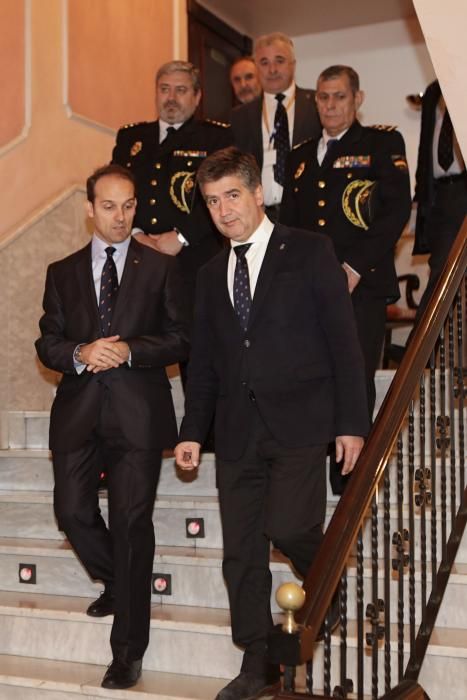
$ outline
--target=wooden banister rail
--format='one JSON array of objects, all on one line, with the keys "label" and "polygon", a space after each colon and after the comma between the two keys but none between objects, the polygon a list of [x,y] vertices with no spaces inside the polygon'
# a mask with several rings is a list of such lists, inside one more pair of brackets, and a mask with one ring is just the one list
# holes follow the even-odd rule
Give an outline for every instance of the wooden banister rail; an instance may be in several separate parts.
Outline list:
[{"label": "wooden banister rail", "polygon": [[339,581],[360,527],[371,502],[387,461],[390,455],[408,405],[413,395],[420,375],[428,362],[446,316],[464,276],[467,265],[467,216],[452,248],[444,271],[435,290],[432,303],[426,308],[414,333],[400,366],[381,407],[374,425],[354,472],[337,506],[331,522],[325,534],[324,540],[304,583],[306,598],[305,605],[296,617],[297,621],[308,626],[311,639],[315,639]]},{"label": "wooden banister rail", "polygon": [[[277,628],[270,639],[270,660],[292,667],[312,660],[315,641],[334,594],[339,585],[364,522],[375,501],[375,495],[382,480],[407,415],[408,407],[412,405],[426,367],[431,366],[430,373],[434,378],[436,348],[453,304],[459,300],[458,291],[464,290],[463,301],[465,305],[465,291],[463,284],[467,267],[467,216],[452,247],[449,257],[430,303],[423,314],[413,334],[403,359],[378,414],[377,418],[344,494],[340,499],[316,557],[304,583],[306,597],[304,606],[296,615],[296,619],[302,626],[299,632],[287,636]],[[386,695],[385,698],[409,698],[413,700],[426,697],[416,682],[416,674],[406,676],[407,686],[399,686],[399,691],[408,691],[407,695]],[[280,697],[295,697],[286,684]],[[465,357],[461,357],[456,371],[461,375]],[[457,379],[461,387],[463,380],[461,376]]]}]

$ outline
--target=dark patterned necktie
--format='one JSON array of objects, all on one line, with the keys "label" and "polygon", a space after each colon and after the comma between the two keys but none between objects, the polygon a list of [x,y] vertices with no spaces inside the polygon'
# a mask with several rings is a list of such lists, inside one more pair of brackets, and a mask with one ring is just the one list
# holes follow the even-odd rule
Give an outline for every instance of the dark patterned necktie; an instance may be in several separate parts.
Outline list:
[{"label": "dark patterned necktie", "polygon": [[252,300],[251,296],[248,263],[246,259],[246,254],[252,243],[235,246],[233,249],[237,257],[234,277],[233,290],[234,308],[239,320],[241,327],[245,332],[247,329]]},{"label": "dark patterned necktie", "polygon": [[332,151],[333,146],[337,143],[339,139],[335,138],[330,138],[327,142],[326,155],[328,154],[331,149]]},{"label": "dark patterned necktie", "polygon": [[286,159],[290,149],[289,133],[287,112],[282,101],[286,98],[283,93],[279,93],[275,97],[277,104],[274,121],[274,147],[276,151],[276,163],[273,167],[275,181],[284,187],[285,179],[285,169]]},{"label": "dark patterned necktie", "polygon": [[166,135],[162,142],[164,144],[168,142],[176,131],[175,127],[171,126],[169,126],[166,131]]},{"label": "dark patterned necktie", "polygon": [[113,312],[118,292],[118,278],[117,271],[113,255],[116,249],[110,246],[105,249],[107,257],[102,270],[99,303],[99,312],[102,334],[104,337],[109,335]]},{"label": "dark patterned necktie", "polygon": [[453,128],[449,113],[446,108],[444,115],[440,131],[438,145],[438,160],[439,164],[444,171],[448,171],[454,159],[453,148]]}]

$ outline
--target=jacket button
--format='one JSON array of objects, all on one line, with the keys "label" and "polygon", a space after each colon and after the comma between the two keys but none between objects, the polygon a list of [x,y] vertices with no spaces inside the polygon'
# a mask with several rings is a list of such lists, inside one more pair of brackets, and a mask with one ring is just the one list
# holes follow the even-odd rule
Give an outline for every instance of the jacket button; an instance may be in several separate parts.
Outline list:
[{"label": "jacket button", "polygon": [[326,185],[325,181],[321,180],[319,180],[318,182],[318,186],[321,190],[322,189],[326,187]]},{"label": "jacket button", "polygon": [[325,226],[326,222],[326,220],[324,219],[319,219],[317,223],[321,227]]},{"label": "jacket button", "polygon": [[318,201],[318,206],[320,207],[324,207],[326,203],[324,199],[323,201],[322,199]]},{"label": "jacket button", "polygon": [[250,341],[247,339],[245,339],[244,342],[244,347],[249,348],[250,346]]},{"label": "jacket button", "polygon": [[161,164],[159,162],[157,163],[156,163],[154,167],[157,169],[160,169],[161,168]]},{"label": "jacket button", "polygon": [[156,204],[156,199],[152,198],[149,200],[149,204],[152,206]]},{"label": "jacket button", "polygon": [[126,165],[127,168],[131,168],[131,164],[132,166],[131,162],[127,162]]},{"label": "jacket button", "polygon": [[150,183],[153,186],[157,186],[157,181],[156,179],[152,179]]},{"label": "jacket button", "polygon": [[151,224],[157,224],[157,220],[158,222],[157,217],[156,219],[155,217],[151,219]]},{"label": "jacket button", "polygon": [[246,387],[247,386],[247,382],[246,381],[242,381],[241,384],[242,387]]},{"label": "jacket button", "polygon": [[348,172],[346,176],[347,178],[348,179],[352,179],[353,175],[352,172]]}]

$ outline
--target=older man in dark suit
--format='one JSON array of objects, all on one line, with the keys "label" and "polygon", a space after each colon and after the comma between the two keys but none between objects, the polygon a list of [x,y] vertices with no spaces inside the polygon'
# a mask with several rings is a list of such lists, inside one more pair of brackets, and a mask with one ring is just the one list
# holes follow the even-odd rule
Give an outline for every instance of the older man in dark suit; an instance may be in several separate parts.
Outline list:
[{"label": "older man in dark suit", "polygon": [[330,242],[318,235],[272,223],[264,214],[259,170],[253,157],[230,147],[209,157],[197,172],[201,189],[216,226],[232,244],[200,270],[195,309],[194,336],[186,396],[186,411],[176,452],[177,463],[187,470],[198,466],[200,448],[215,410],[217,473],[224,542],[223,570],[229,594],[233,641],[245,650],[240,674],[219,693],[218,700],[241,700],[260,696],[279,681],[279,669],[266,664],[266,638],[271,628],[269,550],[271,541],[289,557],[297,571],[304,577],[321,542],[326,500],[325,467],[327,443],[335,438],[345,474],[353,469],[368,427],[363,364],[344,274],[335,257]]},{"label": "older man in dark suit", "polygon": [[[163,448],[173,446],[177,433],[174,411],[165,366],[186,358],[188,346],[181,278],[177,261],[140,244],[130,237],[136,202],[133,174],[116,164],[96,171],[87,181],[88,212],[96,228],[91,242],[85,248],[49,266],[44,297],[44,314],[40,321],[41,336],[36,342],[37,353],[44,365],[63,374],[51,412],[50,437],[55,481],[54,504],[56,518],[91,578],[105,582],[105,592],[88,608],[88,614],[99,617],[115,613],[111,636],[113,658],[101,685],[114,689],[132,687],[140,676],[143,655],[149,641],[150,585],[154,548],[152,514]],[[99,467],[103,463],[107,466],[109,515],[108,529],[98,507]]]},{"label": "older man in dark suit", "polygon": [[294,78],[296,63],[293,42],[287,35],[278,32],[259,37],[255,42],[254,57],[264,95],[233,110],[231,117],[231,121],[236,147],[253,155],[260,167],[267,215],[273,221],[277,221],[284,183],[285,161],[290,148],[312,137],[318,137],[321,129],[315,102],[315,90],[306,90],[296,86]]}]

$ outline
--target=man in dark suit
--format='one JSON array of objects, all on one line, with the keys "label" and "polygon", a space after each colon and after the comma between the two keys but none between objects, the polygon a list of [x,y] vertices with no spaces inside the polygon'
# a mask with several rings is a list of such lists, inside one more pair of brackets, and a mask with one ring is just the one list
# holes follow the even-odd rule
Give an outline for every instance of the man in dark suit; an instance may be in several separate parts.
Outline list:
[{"label": "man in dark suit", "polygon": [[175,451],[177,463],[184,469],[197,468],[201,446],[215,410],[217,476],[224,543],[223,571],[229,594],[233,641],[245,650],[240,674],[219,693],[218,700],[239,700],[261,696],[278,683],[279,668],[267,665],[266,642],[272,623],[270,606],[271,578],[269,567],[270,541],[288,556],[300,576],[305,576],[320,544],[326,504],[325,467],[327,443],[335,438],[345,474],[353,469],[368,427],[363,364],[344,275],[328,241],[317,234],[273,224],[264,214],[260,172],[253,157],[230,147],[209,157],[198,171],[199,184],[216,226],[232,245],[202,267],[198,281],[193,342],[180,442]]},{"label": "man in dark suit", "polygon": [[220,249],[220,242],[201,197],[196,194],[195,178],[198,167],[207,155],[232,143],[233,137],[227,124],[196,119],[194,114],[201,97],[200,72],[190,63],[183,61],[172,61],[161,66],[156,74],[156,105],[159,119],[155,121],[128,125],[119,130],[111,161],[131,169],[136,178],[138,197],[134,226],[140,232],[135,234],[138,241],[163,253],[178,255],[188,296],[193,297],[198,268]]},{"label": "man in dark suit", "polygon": [[[141,672],[141,661],[149,640],[151,573],[154,553],[153,508],[163,448],[172,446],[178,436],[166,365],[185,359],[188,351],[182,284],[176,260],[141,245],[130,236],[136,203],[133,174],[116,164],[96,171],[87,181],[88,212],[96,227],[91,244],[48,268],[44,299],[44,314],[40,321],[41,336],[35,343],[40,360],[48,367],[64,374],[51,410],[50,437],[55,481],[54,504],[56,518],[91,578],[105,582],[105,592],[88,608],[88,614],[97,617],[115,613],[111,636],[113,659],[101,684],[107,688],[128,688],[136,683]],[[100,513],[97,494],[100,464],[107,466],[109,521],[108,529]]]},{"label": "man in dark suit", "polygon": [[427,87],[422,99],[421,129],[416,176],[415,200],[417,207],[414,254],[430,253],[429,265],[430,269],[429,282],[420,302],[417,318],[421,315],[436,285],[450,251],[452,244],[467,213],[467,177],[465,165],[438,80]]},{"label": "man in dark suit", "polygon": [[312,137],[318,137],[321,130],[314,97],[314,90],[307,90],[297,87],[294,80],[296,63],[293,43],[289,37],[278,32],[259,37],[255,43],[254,55],[264,95],[233,110],[231,120],[235,143],[239,149],[252,154],[260,167],[267,214],[273,221],[277,220],[283,191],[285,160],[290,147]]},{"label": "man in dark suit", "polygon": [[410,185],[403,137],[392,127],[381,126],[363,127],[356,118],[365,94],[360,90],[358,74],[350,67],[336,65],[324,70],[318,78],[316,100],[323,129],[321,137],[302,144],[291,152],[287,164],[286,181],[280,215],[281,223],[320,232],[332,240],[338,259],[346,273],[352,300],[359,338],[365,360],[369,409],[371,418],[375,403],[374,376],[380,360],[385,330],[386,306],[399,298],[399,288],[394,263],[394,248],[410,215]]}]

